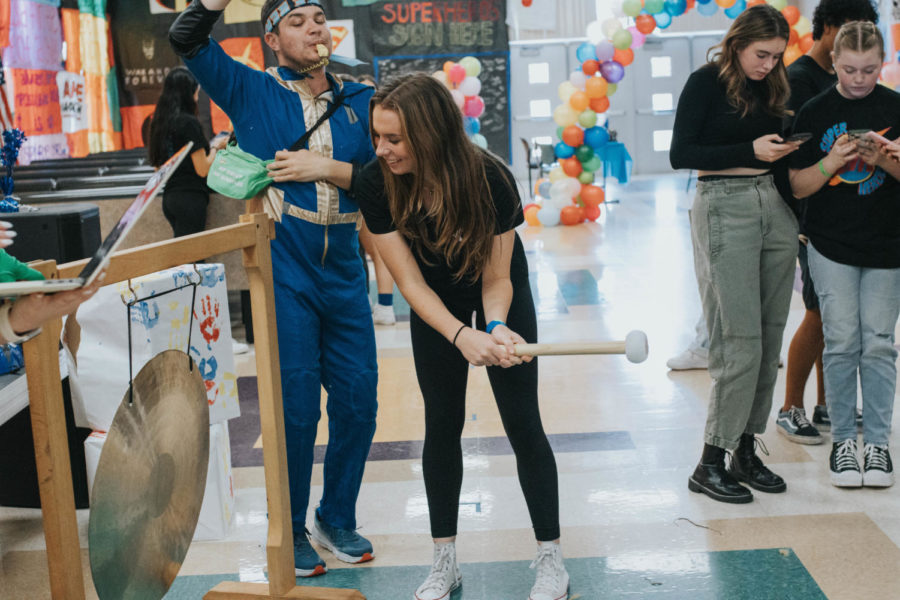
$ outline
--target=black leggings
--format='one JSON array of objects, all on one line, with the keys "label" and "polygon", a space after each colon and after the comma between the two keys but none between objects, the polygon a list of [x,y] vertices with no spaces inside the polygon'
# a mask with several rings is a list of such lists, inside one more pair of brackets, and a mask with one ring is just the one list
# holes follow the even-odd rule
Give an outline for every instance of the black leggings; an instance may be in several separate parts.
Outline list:
[{"label": "black leggings", "polygon": [[206,192],[181,190],[164,191],[163,200],[163,213],[172,227],[174,236],[179,237],[204,231],[205,228],[209,196]]},{"label": "black leggings", "polygon": [[[465,397],[469,365],[459,350],[412,312],[410,319],[411,340],[417,376],[424,400],[426,425],[423,455],[423,470],[430,516],[431,532],[434,538],[453,537],[457,532],[458,507],[463,474],[463,460],[460,440],[465,420]],[[530,362],[509,368],[487,367],[487,372],[505,431],[515,454],[518,474],[537,540],[550,541],[560,538],[557,471],[553,453],[542,426],[538,403],[538,377],[537,358]],[[527,279],[515,288],[507,320],[509,327],[531,343],[537,340],[537,325],[531,292]],[[470,323],[472,312],[476,311],[477,327],[482,331],[485,326],[483,307],[479,303],[447,308],[464,323]]]}]

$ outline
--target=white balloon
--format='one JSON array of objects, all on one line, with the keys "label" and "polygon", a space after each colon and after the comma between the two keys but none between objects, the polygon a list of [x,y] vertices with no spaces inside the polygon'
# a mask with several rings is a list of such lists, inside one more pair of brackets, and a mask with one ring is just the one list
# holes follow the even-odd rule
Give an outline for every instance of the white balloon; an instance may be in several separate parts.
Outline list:
[{"label": "white balloon", "polygon": [[569,81],[572,85],[580,90],[584,91],[587,78],[583,71],[579,70],[573,72],[570,76]]},{"label": "white balloon", "polygon": [[581,183],[575,178],[571,177],[567,177],[559,182],[565,186],[566,196],[569,200],[573,198],[580,193],[581,189]]},{"label": "white balloon", "polygon": [[593,21],[587,25],[586,35],[590,43],[595,45],[606,38],[600,21]]},{"label": "white balloon", "polygon": [[456,89],[450,91],[452,97],[453,97],[454,101],[461,110],[463,109],[465,102],[465,96],[460,90]]},{"label": "white balloon", "polygon": [[468,76],[459,84],[458,89],[467,97],[479,95],[481,88],[481,81],[476,77]]},{"label": "white balloon", "polygon": [[537,217],[542,225],[550,227],[558,225],[560,218],[560,211],[549,207],[545,207],[538,210]]},{"label": "white balloon", "polygon": [[618,19],[614,18],[609,18],[602,23],[602,30],[605,35],[608,39],[612,39],[613,36],[618,30],[622,29],[622,24]]},{"label": "white balloon", "polygon": [[488,143],[485,137],[482,134],[478,133],[471,137],[472,142],[483,149],[487,149]]},{"label": "white balloon", "polygon": [[560,211],[564,208],[572,205],[572,200],[571,196],[566,198],[551,198],[548,206]]},{"label": "white balloon", "polygon": [[566,182],[570,178],[566,178],[557,181],[551,184],[550,193],[551,200],[564,200],[567,202],[571,201],[572,195]]}]

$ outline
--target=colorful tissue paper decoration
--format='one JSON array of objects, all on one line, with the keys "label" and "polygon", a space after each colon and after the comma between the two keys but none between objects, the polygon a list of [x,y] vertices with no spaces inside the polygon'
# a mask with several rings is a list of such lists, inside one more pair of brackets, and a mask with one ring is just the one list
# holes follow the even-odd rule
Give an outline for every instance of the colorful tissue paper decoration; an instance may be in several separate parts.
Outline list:
[{"label": "colorful tissue paper decoration", "polygon": [[22,130],[15,128],[2,131],[3,146],[0,150],[0,160],[6,172],[0,177],[0,190],[3,194],[3,198],[0,202],[0,212],[19,212],[19,202],[13,194],[14,187],[13,176],[13,169],[18,157],[19,151],[22,145],[27,138]]},{"label": "colorful tissue paper decoration", "polygon": [[462,112],[466,132],[472,142],[482,148],[487,148],[487,140],[481,133],[481,124],[479,119],[485,110],[484,99],[480,96],[481,84],[479,77],[482,71],[482,66],[479,60],[472,56],[466,56],[458,62],[450,61],[445,62],[442,70],[433,72],[433,76],[448,88],[455,102]]}]

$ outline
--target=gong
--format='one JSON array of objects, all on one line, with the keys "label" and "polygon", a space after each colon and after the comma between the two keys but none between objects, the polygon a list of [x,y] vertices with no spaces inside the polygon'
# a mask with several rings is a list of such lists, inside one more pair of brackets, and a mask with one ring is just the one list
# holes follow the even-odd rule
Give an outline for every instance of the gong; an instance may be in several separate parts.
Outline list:
[{"label": "gong", "polygon": [[134,380],[132,392],[127,392],[115,415],[100,457],[92,490],[89,527],[89,555],[94,584],[100,600],[159,600],[166,594],[181,566],[190,544],[197,523],[204,494],[209,456],[209,416],[206,390],[198,369],[186,354],[177,350],[169,350],[156,355],[140,371]]}]

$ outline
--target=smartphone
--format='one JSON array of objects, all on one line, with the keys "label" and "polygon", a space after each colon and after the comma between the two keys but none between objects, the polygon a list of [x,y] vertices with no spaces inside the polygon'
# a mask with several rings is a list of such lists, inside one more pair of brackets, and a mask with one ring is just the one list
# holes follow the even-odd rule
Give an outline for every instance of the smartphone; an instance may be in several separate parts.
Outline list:
[{"label": "smartphone", "polygon": [[871,130],[868,134],[869,138],[879,143],[884,144],[891,144],[892,142],[883,136]]},{"label": "smartphone", "polygon": [[785,138],[785,142],[804,142],[812,138],[812,133],[806,132],[796,133],[790,135]]},{"label": "smartphone", "polygon": [[867,137],[867,134],[872,130],[866,129],[850,129],[847,133],[850,138],[856,140]]}]

